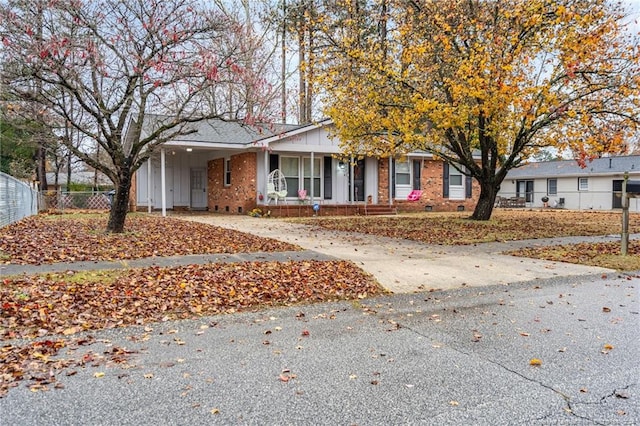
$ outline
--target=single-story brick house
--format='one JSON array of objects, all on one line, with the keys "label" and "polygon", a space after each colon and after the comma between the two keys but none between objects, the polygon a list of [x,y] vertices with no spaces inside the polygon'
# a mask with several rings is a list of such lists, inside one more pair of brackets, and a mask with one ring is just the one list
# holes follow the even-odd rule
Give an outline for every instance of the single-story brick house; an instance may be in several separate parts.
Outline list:
[{"label": "single-story brick house", "polygon": [[[205,210],[224,213],[245,214],[257,207],[267,207],[275,215],[313,215],[312,205],[317,204],[321,214],[364,214],[366,209],[373,211],[376,206],[409,211],[440,211],[473,210],[480,190],[471,179],[429,154],[416,152],[397,159],[365,157],[360,159],[343,158],[337,139],[330,138],[329,131],[332,124],[331,120],[305,125],[248,126],[240,123],[212,120],[197,124],[195,132],[165,143],[159,153],[137,171],[132,189],[132,202],[136,210]],[[278,202],[267,197],[267,181],[269,173],[278,168],[286,178],[287,190],[286,197]],[[300,200],[298,190],[306,190],[306,199]],[[406,200],[413,190],[420,190],[412,194],[415,201]]]},{"label": "single-story brick house", "polygon": [[[544,206],[543,197],[549,198],[546,204],[550,207],[580,210],[609,210],[621,208],[621,193],[624,173],[628,171],[630,180],[640,180],[640,156],[636,155],[598,158],[586,163],[586,167],[582,168],[575,160],[569,160],[538,162],[533,162],[518,168],[510,170],[502,184],[498,195],[504,199],[510,199],[516,197],[523,201],[522,207],[531,207],[535,208]],[[640,212],[640,198],[630,198],[629,211]]]}]

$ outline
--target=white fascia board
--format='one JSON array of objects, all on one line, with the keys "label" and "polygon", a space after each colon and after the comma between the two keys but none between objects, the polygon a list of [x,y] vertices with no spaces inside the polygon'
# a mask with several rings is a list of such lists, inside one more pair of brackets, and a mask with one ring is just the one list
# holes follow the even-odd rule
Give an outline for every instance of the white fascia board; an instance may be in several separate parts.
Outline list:
[{"label": "white fascia board", "polygon": [[174,141],[168,141],[163,144],[164,147],[184,147],[212,149],[237,149],[241,150],[254,147],[256,148],[260,148],[260,146],[253,143],[237,144],[239,143],[216,143],[208,142],[186,141]]},{"label": "white fascia board", "polygon": [[296,152],[309,153],[313,152],[317,154],[343,154],[339,147],[335,147],[319,145],[302,145],[298,146],[288,145],[284,147],[273,147],[273,153],[279,153]]},{"label": "white fascia board", "polygon": [[[586,172],[584,173],[577,173],[557,175],[553,174],[539,174],[531,175],[509,176],[508,173],[504,180],[523,180],[546,179],[580,178],[600,177],[622,178],[625,172],[603,173]],[[640,176],[640,172],[636,171],[630,171],[629,176],[630,178],[634,176]]]}]

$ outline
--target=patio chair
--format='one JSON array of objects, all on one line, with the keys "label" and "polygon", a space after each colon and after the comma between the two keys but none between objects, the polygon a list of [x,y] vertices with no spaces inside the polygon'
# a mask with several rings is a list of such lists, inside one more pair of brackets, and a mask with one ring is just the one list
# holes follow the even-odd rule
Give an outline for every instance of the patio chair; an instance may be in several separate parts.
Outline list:
[{"label": "patio chair", "polygon": [[279,169],[275,169],[268,175],[267,182],[267,190],[266,192],[268,204],[273,199],[277,205],[279,199],[280,200],[285,201],[286,205],[287,187],[287,183],[285,177]]}]

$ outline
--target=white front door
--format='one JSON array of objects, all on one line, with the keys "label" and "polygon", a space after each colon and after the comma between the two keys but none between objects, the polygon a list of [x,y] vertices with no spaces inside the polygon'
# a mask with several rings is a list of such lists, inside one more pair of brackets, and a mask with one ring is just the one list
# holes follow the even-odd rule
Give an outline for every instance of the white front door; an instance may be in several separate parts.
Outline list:
[{"label": "white front door", "polygon": [[[166,205],[164,206],[168,209],[173,209],[174,205],[173,169],[171,167],[165,167],[165,185],[166,189],[165,200]],[[158,209],[162,209],[162,198],[161,171],[159,167],[154,168],[154,208]]]},{"label": "white front door", "polygon": [[191,192],[190,205],[191,209],[197,210],[200,209],[204,209],[207,207],[207,203],[206,182],[205,178],[206,174],[204,169],[191,169],[190,176],[190,194]]}]

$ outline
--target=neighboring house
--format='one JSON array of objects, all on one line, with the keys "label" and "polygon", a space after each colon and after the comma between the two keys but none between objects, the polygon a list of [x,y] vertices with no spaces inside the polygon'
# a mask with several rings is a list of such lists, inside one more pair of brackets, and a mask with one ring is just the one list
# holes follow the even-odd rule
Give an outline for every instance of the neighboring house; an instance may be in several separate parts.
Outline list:
[{"label": "neighboring house", "polygon": [[[72,171],[71,178],[71,183],[92,187],[96,182],[99,187],[113,187],[113,183],[101,172],[87,171]],[[47,182],[49,190],[62,191],[68,191],[67,176],[67,172],[63,171],[58,174],[58,184],[56,188],[55,181],[56,181],[54,172],[47,172]]]},{"label": "neighboring house", "polygon": [[[616,156],[612,157],[599,158],[587,163],[585,168],[581,168],[575,160],[536,162],[509,171],[501,186],[498,196],[503,199],[512,199],[516,197],[523,202],[522,207],[544,207],[543,197],[548,197],[548,207],[563,208],[581,210],[608,210],[621,208],[621,193],[624,172],[629,172],[629,180],[640,180],[640,156]],[[630,198],[630,211],[640,211],[640,199]]]},{"label": "neighboring house", "polygon": [[[476,205],[479,188],[457,170],[425,153],[413,153],[396,160],[367,157],[352,160],[342,157],[338,141],[329,137],[330,121],[300,126],[295,125],[251,126],[238,123],[215,120],[197,124],[197,132],[166,142],[157,154],[137,171],[132,189],[132,201],[136,210],[206,210],[217,212],[241,214],[268,205],[275,215],[295,206],[319,204],[323,214],[340,214],[339,206],[345,207],[342,214],[355,212],[347,206],[363,206],[384,205],[405,210],[431,210],[435,211],[470,210]],[[267,180],[269,173],[278,168],[284,175],[288,189],[283,200],[270,200],[267,194]],[[412,190],[421,190],[416,201],[406,200]],[[299,190],[306,190],[306,198],[300,201]]]}]

